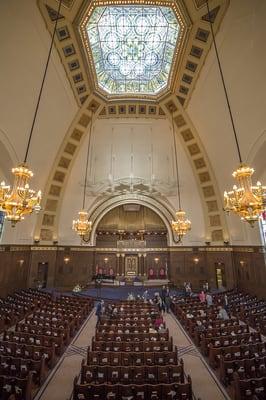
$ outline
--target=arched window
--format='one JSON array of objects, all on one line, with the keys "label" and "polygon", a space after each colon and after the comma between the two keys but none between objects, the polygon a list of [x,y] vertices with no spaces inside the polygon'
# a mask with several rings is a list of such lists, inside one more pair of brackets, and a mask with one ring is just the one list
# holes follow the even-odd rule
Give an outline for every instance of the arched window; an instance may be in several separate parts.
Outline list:
[{"label": "arched window", "polygon": [[1,242],[2,232],[3,234],[4,220],[4,214],[5,216],[4,212],[0,211],[0,240]]}]

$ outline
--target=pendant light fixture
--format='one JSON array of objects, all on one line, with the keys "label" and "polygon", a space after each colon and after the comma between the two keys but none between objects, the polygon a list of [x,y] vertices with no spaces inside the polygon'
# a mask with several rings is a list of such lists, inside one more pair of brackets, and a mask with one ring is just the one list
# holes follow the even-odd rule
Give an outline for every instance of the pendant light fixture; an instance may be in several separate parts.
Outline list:
[{"label": "pendant light fixture", "polygon": [[90,147],[92,131],[92,127],[93,119],[94,108],[92,108],[92,116],[91,118],[89,134],[87,152],[85,169],[84,180],[84,186],[82,203],[82,207],[81,211],[78,212],[78,218],[77,220],[73,220],[72,224],[72,228],[84,241],[84,237],[90,233],[92,228],[92,222],[88,220],[88,213],[86,210],[85,204],[86,198],[87,179],[88,169],[89,159]]},{"label": "pendant light fixture", "polygon": [[16,223],[24,219],[24,215],[31,214],[34,210],[37,214],[41,208],[40,204],[41,200],[41,191],[37,192],[29,188],[29,180],[33,177],[33,173],[30,169],[27,164],[28,155],[39,107],[47,72],[52,50],[59,17],[62,0],[60,0],[50,46],[44,72],[40,89],[34,114],[23,163],[12,169],[12,172],[14,176],[13,188],[3,182],[0,185],[0,208],[5,214],[5,218],[11,222],[11,226],[14,227]]},{"label": "pendant light fixture", "polygon": [[240,150],[239,141],[237,135],[234,121],[223,72],[218,51],[212,23],[212,19],[208,0],[206,2],[211,32],[212,37],[219,70],[227,105],[233,132],[239,160],[239,167],[231,174],[236,180],[238,184],[233,186],[233,190],[228,192],[224,191],[224,210],[228,213],[232,212],[238,215],[242,220],[247,222],[254,227],[254,223],[259,220],[260,214],[265,210],[266,186],[262,186],[259,181],[255,187],[252,183],[252,176],[255,170],[243,162]]},{"label": "pendant light fixture", "polygon": [[176,137],[174,127],[173,111],[172,114],[172,128],[174,145],[175,157],[176,166],[177,182],[178,200],[178,204],[179,208],[175,215],[176,215],[176,220],[171,223],[172,228],[174,232],[178,237],[178,242],[182,242],[182,240],[183,236],[187,234],[191,229],[191,221],[187,219],[185,210],[182,210],[181,203],[180,181],[179,180],[179,172],[177,156]]}]

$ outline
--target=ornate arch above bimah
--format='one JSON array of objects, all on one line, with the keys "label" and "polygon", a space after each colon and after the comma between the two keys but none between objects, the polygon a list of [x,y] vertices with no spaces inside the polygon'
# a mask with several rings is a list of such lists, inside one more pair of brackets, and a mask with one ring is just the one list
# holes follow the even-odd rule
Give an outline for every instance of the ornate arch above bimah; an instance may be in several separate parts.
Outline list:
[{"label": "ornate arch above bimah", "polygon": [[211,165],[206,151],[198,133],[192,123],[186,112],[175,95],[171,95],[160,102],[160,106],[165,112],[169,119],[174,120],[176,134],[179,134],[181,141],[191,165],[198,187],[204,212],[205,226],[205,235],[206,241],[213,243],[220,243],[229,240],[229,236],[225,216],[222,205],[220,191]]},{"label": "ornate arch above bimah", "polygon": [[89,241],[87,244],[91,246],[96,246],[96,232],[98,225],[103,217],[110,211],[115,208],[119,206],[132,203],[142,205],[149,208],[157,214],[162,220],[167,230],[167,242],[168,246],[173,246],[177,245],[177,239],[174,235],[171,226],[171,222],[175,216],[175,212],[173,208],[167,201],[162,199],[158,200],[148,196],[136,194],[126,194],[124,195],[119,195],[108,199],[96,201],[91,208],[90,219],[92,222],[92,226],[93,226]]}]

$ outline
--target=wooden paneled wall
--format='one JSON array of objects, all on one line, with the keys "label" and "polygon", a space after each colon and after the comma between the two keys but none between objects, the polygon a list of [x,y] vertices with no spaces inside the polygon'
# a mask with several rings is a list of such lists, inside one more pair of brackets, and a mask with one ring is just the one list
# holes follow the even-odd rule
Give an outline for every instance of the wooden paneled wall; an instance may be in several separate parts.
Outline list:
[{"label": "wooden paneled wall", "polygon": [[[158,269],[167,265],[169,276],[172,282],[180,288],[184,282],[190,281],[194,288],[198,288],[206,279],[213,288],[217,286],[216,277],[216,268],[224,268],[227,288],[237,287],[266,298],[266,276],[265,255],[260,247],[221,247],[217,248],[209,246],[208,247],[192,248],[181,247],[175,248],[159,248],[149,249],[144,258],[142,253],[131,252],[139,255],[139,264],[143,273],[147,273],[149,266]],[[121,275],[124,255],[121,250],[110,248],[67,247],[53,246],[49,247],[39,246],[1,246],[0,251],[0,297],[3,297],[17,289],[36,286],[38,279],[38,269],[40,264],[48,263],[47,287],[58,287],[63,290],[72,289],[77,283],[86,284],[95,272],[95,266],[105,264],[107,268],[112,268],[115,274]],[[156,265],[155,258],[159,259]]]}]

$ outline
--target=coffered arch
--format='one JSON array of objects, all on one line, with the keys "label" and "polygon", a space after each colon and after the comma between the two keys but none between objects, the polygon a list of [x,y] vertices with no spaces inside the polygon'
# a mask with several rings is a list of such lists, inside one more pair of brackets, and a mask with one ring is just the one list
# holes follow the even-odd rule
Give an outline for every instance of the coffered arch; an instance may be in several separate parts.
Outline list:
[{"label": "coffered arch", "polygon": [[229,240],[229,236],[226,221],[221,202],[220,192],[213,169],[211,165],[206,151],[198,133],[193,125],[186,112],[176,97],[172,95],[162,101],[160,105],[169,118],[173,118],[175,124],[176,130],[180,137],[194,173],[200,194],[204,211],[206,230],[206,241],[212,242],[221,242]]},{"label": "coffered arch", "polygon": [[89,126],[93,118],[96,118],[102,107],[101,101],[91,94],[82,107],[78,111],[73,121],[68,130],[58,151],[48,176],[43,195],[42,206],[42,210],[38,216],[34,234],[34,240],[39,240],[47,242],[56,241],[57,239],[57,231],[60,208],[71,170],[79,150],[89,130]]}]

